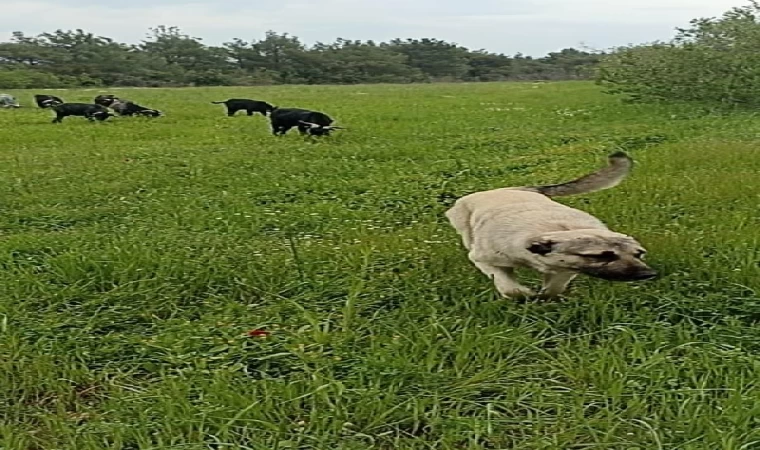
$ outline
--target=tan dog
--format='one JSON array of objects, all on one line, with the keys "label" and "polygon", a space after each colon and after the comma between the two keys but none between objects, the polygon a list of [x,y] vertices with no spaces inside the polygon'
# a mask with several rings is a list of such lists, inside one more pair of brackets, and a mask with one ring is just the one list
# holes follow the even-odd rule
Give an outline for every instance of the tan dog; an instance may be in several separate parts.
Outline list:
[{"label": "tan dog", "polygon": [[461,236],[465,247],[469,252],[469,258],[479,270],[492,278],[498,291],[505,297],[531,296],[534,292],[517,282],[514,272],[516,267],[530,267],[544,274],[544,282],[540,295],[546,299],[563,294],[571,280],[581,273],[612,281],[634,281],[655,278],[657,273],[642,261],[645,251],[635,239],[609,230],[601,221],[582,211],[554,202],[551,197],[588,193],[611,188],[623,181],[633,166],[631,158],[622,151],[609,155],[609,165],[598,171],[567,183],[545,186],[504,188],[474,193],[461,198],[445,214]]}]

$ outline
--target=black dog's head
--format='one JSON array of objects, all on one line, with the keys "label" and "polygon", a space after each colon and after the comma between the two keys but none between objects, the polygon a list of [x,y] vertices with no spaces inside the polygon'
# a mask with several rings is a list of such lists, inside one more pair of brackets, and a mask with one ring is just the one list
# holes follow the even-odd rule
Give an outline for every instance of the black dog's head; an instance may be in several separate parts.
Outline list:
[{"label": "black dog's head", "polygon": [[64,103],[60,101],[55,99],[45,99],[47,100],[43,100],[39,103],[41,108],[50,108],[61,104]]},{"label": "black dog's head", "polygon": [[104,121],[110,117],[114,117],[116,116],[112,113],[105,111],[98,111],[100,112],[93,113],[91,116],[100,121]]},{"label": "black dog's head", "polygon": [[108,107],[111,107],[114,103],[119,102],[124,102],[116,96],[111,94],[107,95],[100,95],[96,97],[94,103],[97,104]]},{"label": "black dog's head", "polygon": [[159,117],[163,115],[161,111],[153,109],[147,109],[145,110],[140,111],[136,114],[143,116],[148,117]]},{"label": "black dog's head", "polygon": [[336,126],[324,125],[320,125],[308,122],[303,121],[299,122],[304,126],[309,127],[304,130],[311,136],[329,136],[332,131],[335,130],[345,129],[346,128]]}]

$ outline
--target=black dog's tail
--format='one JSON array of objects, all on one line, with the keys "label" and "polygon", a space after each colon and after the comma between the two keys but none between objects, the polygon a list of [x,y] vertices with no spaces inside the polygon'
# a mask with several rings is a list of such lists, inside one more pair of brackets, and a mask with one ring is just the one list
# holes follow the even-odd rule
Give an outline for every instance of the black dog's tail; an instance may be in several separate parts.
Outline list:
[{"label": "black dog's tail", "polygon": [[213,101],[210,103],[215,104],[224,104],[228,101]]}]

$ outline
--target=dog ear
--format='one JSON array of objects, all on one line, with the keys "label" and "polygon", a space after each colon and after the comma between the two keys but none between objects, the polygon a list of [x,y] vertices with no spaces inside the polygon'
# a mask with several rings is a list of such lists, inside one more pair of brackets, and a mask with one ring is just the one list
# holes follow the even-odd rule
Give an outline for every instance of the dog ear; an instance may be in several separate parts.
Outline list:
[{"label": "dog ear", "polygon": [[530,246],[526,249],[532,253],[537,254],[541,256],[544,256],[551,253],[554,243],[550,240],[542,240],[538,241],[531,242]]}]

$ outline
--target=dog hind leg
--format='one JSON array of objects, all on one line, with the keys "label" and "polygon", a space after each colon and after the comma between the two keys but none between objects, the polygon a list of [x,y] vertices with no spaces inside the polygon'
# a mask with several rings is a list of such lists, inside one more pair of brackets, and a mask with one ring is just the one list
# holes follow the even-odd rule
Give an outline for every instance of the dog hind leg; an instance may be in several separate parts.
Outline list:
[{"label": "dog hind leg", "polygon": [[470,213],[466,206],[460,203],[457,203],[444,214],[449,220],[450,222],[460,235],[464,246],[468,251],[471,250],[473,240],[470,228]]}]

